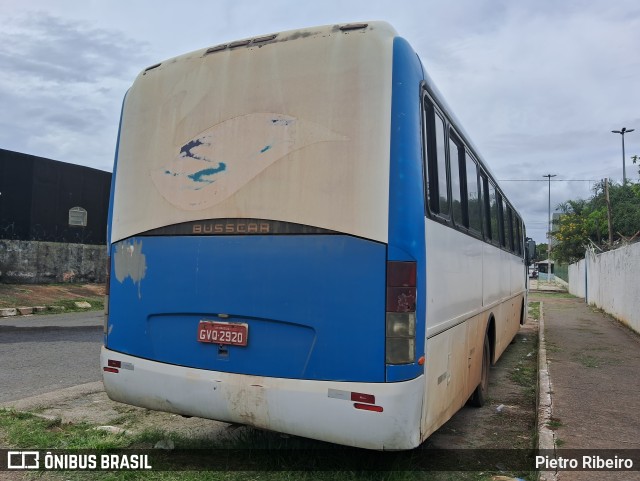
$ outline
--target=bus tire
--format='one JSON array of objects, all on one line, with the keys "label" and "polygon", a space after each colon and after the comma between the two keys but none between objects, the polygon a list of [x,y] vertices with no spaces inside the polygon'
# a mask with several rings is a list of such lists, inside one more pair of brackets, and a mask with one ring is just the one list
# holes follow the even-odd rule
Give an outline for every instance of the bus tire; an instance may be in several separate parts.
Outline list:
[{"label": "bus tire", "polygon": [[481,380],[470,399],[470,404],[475,407],[482,407],[488,398],[489,378],[490,362],[491,356],[489,339],[488,334],[485,335],[482,360]]}]

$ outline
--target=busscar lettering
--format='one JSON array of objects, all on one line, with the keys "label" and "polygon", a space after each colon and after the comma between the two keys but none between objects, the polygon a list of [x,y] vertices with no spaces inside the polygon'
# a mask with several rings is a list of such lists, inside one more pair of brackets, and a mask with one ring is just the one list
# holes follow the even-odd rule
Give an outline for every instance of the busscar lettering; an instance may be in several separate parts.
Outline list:
[{"label": "busscar lettering", "polygon": [[235,223],[200,223],[192,225],[192,234],[202,235],[203,234],[267,234],[271,232],[271,227],[269,223],[265,222],[237,222]]}]

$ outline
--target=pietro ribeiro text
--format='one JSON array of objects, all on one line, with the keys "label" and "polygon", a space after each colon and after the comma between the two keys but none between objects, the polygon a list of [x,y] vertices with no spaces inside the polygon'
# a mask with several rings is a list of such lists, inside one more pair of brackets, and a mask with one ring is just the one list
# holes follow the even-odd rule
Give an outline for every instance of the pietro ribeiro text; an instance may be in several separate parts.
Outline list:
[{"label": "pietro ribeiro text", "polygon": [[545,470],[617,470],[621,471],[634,469],[634,463],[632,459],[624,458],[617,456],[607,457],[596,455],[586,455],[574,457],[559,457],[536,455],[535,465],[536,469]]}]

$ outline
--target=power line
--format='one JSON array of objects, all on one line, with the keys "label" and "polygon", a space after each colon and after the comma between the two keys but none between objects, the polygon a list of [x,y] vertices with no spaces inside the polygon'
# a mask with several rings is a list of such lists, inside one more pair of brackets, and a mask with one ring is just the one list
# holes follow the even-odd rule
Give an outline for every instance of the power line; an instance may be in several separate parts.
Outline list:
[{"label": "power line", "polygon": [[[505,179],[501,180],[498,180],[498,182],[549,182],[549,180],[547,179]],[[603,179],[596,180],[592,179],[551,179],[551,182],[598,182]]]}]

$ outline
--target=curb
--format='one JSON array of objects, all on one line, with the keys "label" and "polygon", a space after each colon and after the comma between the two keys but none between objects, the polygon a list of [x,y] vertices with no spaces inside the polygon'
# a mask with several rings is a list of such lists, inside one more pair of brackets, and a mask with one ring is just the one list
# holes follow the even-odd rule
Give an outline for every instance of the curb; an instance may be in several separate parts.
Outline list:
[{"label": "curb", "polygon": [[55,404],[64,402],[98,392],[104,391],[103,381],[96,381],[61,389],[54,391],[17,400],[0,403],[0,408],[10,409],[14,409],[18,411],[26,411],[44,407],[48,407]]},{"label": "curb", "polygon": [[[48,310],[53,312],[60,313],[66,312],[63,306],[58,306],[52,305],[50,306],[42,306],[22,307],[24,306],[13,308],[0,308],[0,318],[3,318],[17,316],[28,316],[37,313],[43,312]],[[78,307],[87,311],[91,308],[90,304],[89,307],[79,306]]]},{"label": "curb", "polygon": [[[553,451],[555,459],[555,434],[553,430],[549,429],[548,424],[552,417],[553,413],[553,395],[552,385],[549,373],[545,339],[545,329],[543,309],[543,302],[540,300],[539,337],[538,370],[539,370],[538,383],[538,407],[537,411],[538,437],[538,450]],[[540,471],[538,477],[539,481],[557,481],[557,471]]]}]

